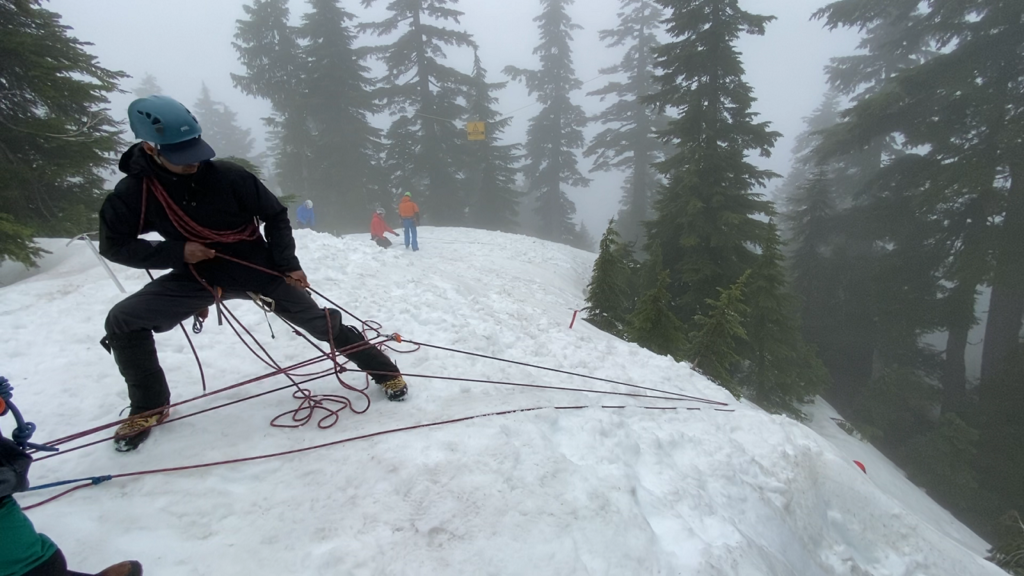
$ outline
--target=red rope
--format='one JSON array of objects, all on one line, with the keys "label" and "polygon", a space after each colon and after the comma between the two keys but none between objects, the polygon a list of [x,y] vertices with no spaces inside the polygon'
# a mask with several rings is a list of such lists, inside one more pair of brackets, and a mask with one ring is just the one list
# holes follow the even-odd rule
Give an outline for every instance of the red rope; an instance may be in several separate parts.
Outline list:
[{"label": "red rope", "polygon": [[[407,426],[380,431],[323,443],[311,446],[266,454],[200,464],[146,470],[110,475],[108,480],[208,468],[231,464],[258,461],[307,452],[360,440],[419,429],[431,428],[458,423],[481,418],[531,412],[545,409],[566,410],[581,410],[589,408],[599,408],[594,406],[556,406],[552,407],[536,407],[498,411],[434,422]],[[55,500],[80,489],[94,485],[91,481],[70,489],[50,498],[23,508],[23,510],[30,510]],[[656,407],[640,406],[638,408],[657,411],[680,410],[693,411],[701,408]],[[601,405],[600,409],[622,409],[626,407],[617,405],[609,406]],[[720,412],[731,412],[731,410],[714,409]]]},{"label": "red rope", "polygon": [[632,384],[553,368],[476,353],[406,339],[405,342],[421,347],[426,347],[461,354],[481,358],[527,367],[598,381],[639,389],[677,396],[681,399],[721,406],[727,406],[726,403],[689,395]]},{"label": "red rope", "polygon": [[[145,177],[143,183],[143,201],[148,192],[152,192],[165,210],[173,225],[190,241],[201,243],[230,243],[242,241],[253,240],[260,237],[259,227],[254,220],[237,229],[228,231],[217,231],[208,229],[197,224],[186,215],[173,201],[157,180],[152,177]],[[143,204],[143,218],[144,216],[145,204]]]},{"label": "red rope", "polygon": [[[340,419],[340,412],[350,405],[341,403],[350,401],[345,397],[334,395],[325,395],[321,397],[311,397],[297,408],[275,417],[272,424],[279,427],[295,427],[312,421],[314,411],[328,411],[327,415],[320,418],[318,426],[324,428],[330,427]],[[718,406],[729,406],[720,402],[682,397],[674,393],[651,389],[671,396],[656,396],[645,394],[587,389],[502,381],[421,374],[405,374],[414,378],[478,383],[538,389],[579,392],[653,400],[665,400],[678,402],[695,401]],[[171,409],[177,407],[292,371],[306,368],[329,359],[325,356],[318,356],[282,369],[171,405]],[[296,387],[295,397],[306,400],[304,389],[295,383],[181,416],[165,420],[160,426],[290,388]],[[117,425],[126,420],[121,420],[47,443],[51,445],[59,445],[94,434]],[[69,453],[110,440],[109,437],[38,458],[39,461]],[[377,343],[362,342],[343,349],[338,353],[347,353],[370,346],[379,346],[389,342],[385,340]],[[328,376],[333,370],[327,370],[300,384]],[[278,421],[291,415],[294,422],[303,424],[283,424]],[[342,405],[334,409],[323,405],[327,401]],[[369,374],[370,371],[347,369],[351,372]],[[372,372],[376,374],[390,375],[395,373]],[[733,411],[715,408],[716,411],[728,412]],[[694,411],[700,408],[686,408]]]},{"label": "red rope", "polygon": [[[348,408],[359,415],[369,409],[370,400],[365,391],[368,386],[361,389],[348,385],[341,377],[344,367],[337,360],[337,352],[334,348],[330,314],[324,309],[328,327],[329,354],[307,338],[308,342],[332,360],[332,370],[342,387],[362,395],[366,400],[366,407],[361,410],[357,409],[347,397],[336,395],[315,395],[298,385],[291,373],[287,371],[281,373],[291,380],[296,389],[292,397],[301,400],[299,407],[276,417],[271,422],[272,426],[296,427],[309,422],[315,412],[322,410],[328,413],[317,424],[322,428],[333,426],[340,418],[340,412]],[[140,214],[139,235],[143,232],[147,197],[150,192],[157,198],[174,226],[190,241],[201,243],[229,243],[252,240],[260,237],[259,229],[255,220],[244,226],[232,231],[217,231],[208,229],[195,223],[173,201],[155,178],[147,177],[143,183],[142,209]],[[229,325],[238,337],[255,357],[272,369],[280,370],[281,366],[266,349],[222,301],[220,290],[211,286],[198,274],[193,265],[188,265],[195,277],[213,296],[219,321],[226,311]],[[284,274],[219,253],[216,256],[259,270],[276,277],[287,278]],[[205,394],[206,390],[205,375],[197,353],[185,328],[181,326],[197,360]],[[260,350],[262,355],[253,348],[239,330],[239,327]],[[278,420],[291,415],[292,424],[281,424]],[[296,333],[306,337],[296,329]]]},{"label": "red rope", "polygon": [[40,502],[27,506],[21,507],[22,511],[28,511],[51,502],[71,493],[81,489],[86,488],[92,485],[91,483],[87,484],[83,484],[66,490],[58,494]]},{"label": "red rope", "polygon": [[[327,359],[321,356],[316,357],[245,380],[223,388],[175,403],[163,408],[151,411],[154,414],[162,410],[176,408],[203,399],[217,395],[280,375],[293,370],[302,369]],[[97,433],[120,425],[130,418],[124,418],[116,421],[101,425],[45,443],[50,446],[59,446]],[[344,354],[359,351],[375,344],[367,341],[357,343],[339,350],[338,354]],[[74,450],[66,450],[35,459],[39,461],[73,451]],[[162,425],[182,418],[167,419]],[[293,386],[293,384],[285,387],[286,388]]]}]

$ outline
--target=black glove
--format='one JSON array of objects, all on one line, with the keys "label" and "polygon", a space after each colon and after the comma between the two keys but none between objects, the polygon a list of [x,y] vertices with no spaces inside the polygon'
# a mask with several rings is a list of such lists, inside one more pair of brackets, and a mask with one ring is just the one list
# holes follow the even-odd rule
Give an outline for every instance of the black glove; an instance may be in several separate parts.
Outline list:
[{"label": "black glove", "polygon": [[28,472],[33,458],[26,453],[13,441],[4,437],[0,437],[0,499],[15,493],[24,491],[29,488]]}]

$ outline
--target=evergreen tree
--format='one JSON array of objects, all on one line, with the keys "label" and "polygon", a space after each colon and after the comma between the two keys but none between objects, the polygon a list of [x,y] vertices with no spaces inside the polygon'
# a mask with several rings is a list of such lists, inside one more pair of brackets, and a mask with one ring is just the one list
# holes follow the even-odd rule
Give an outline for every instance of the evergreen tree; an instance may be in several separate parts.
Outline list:
[{"label": "evergreen tree", "polygon": [[[791,242],[794,247],[791,254],[791,268],[795,290],[802,298],[801,317],[818,319],[827,316],[830,308],[835,302],[838,287],[832,273],[833,250],[837,241],[836,224],[836,205],[830,176],[826,168],[818,168],[808,176],[787,199],[787,211],[784,218],[788,225]],[[820,341],[827,337],[828,324],[809,331],[811,341]]]},{"label": "evergreen tree", "polygon": [[510,232],[517,228],[518,207],[522,193],[516,188],[517,162],[517,153],[521,148],[519,144],[499,145],[500,137],[511,121],[511,117],[502,118],[493,107],[498,100],[491,92],[503,89],[507,83],[488,83],[479,55],[475,51],[472,89],[469,96],[467,108],[467,117],[469,121],[485,122],[486,140],[467,142],[469,164],[467,168],[466,184],[469,209],[468,223],[472,226],[490,230]]},{"label": "evergreen tree", "polygon": [[634,292],[638,297],[656,288],[659,282],[658,277],[659,273],[664,270],[663,260],[661,254],[661,249],[659,245],[653,244],[647,249],[647,259],[642,263],[638,263],[632,256],[630,252],[630,258],[626,260],[630,267],[636,271],[634,275],[636,280]]},{"label": "evergreen tree", "polygon": [[365,229],[368,216],[376,205],[387,206],[393,201],[378,159],[383,150],[380,131],[371,125],[370,117],[379,111],[372,94],[373,82],[368,76],[370,71],[354,45],[357,36],[348,23],[355,17],[340,7],[338,0],[310,0],[310,11],[304,14],[298,36],[304,43],[300,53],[307,68],[316,72],[305,79],[305,99],[306,119],[311,131],[312,148],[308,160],[310,195],[318,207],[318,221],[322,221],[329,227],[348,232]]},{"label": "evergreen tree", "polygon": [[133,94],[138,98],[144,98],[153,95],[159,95],[163,94],[163,90],[159,85],[156,79],[152,74],[146,73],[140,82],[140,84],[133,89]]},{"label": "evergreen tree", "polygon": [[[635,309],[638,299],[645,291],[642,283],[644,279],[644,265],[636,258],[635,243],[621,240],[615,250],[617,256],[623,263],[626,269],[625,281],[626,299],[625,315],[630,315]],[[656,279],[652,279],[650,285],[651,289],[656,283]],[[657,260],[660,264],[660,252]]]},{"label": "evergreen tree", "polygon": [[259,178],[263,180],[264,176],[262,168],[247,158],[234,156],[218,157],[216,160],[230,162],[238,165]]},{"label": "evergreen tree", "polygon": [[119,126],[107,113],[108,95],[118,90],[118,83],[126,75],[102,68],[84,48],[89,45],[69,35],[71,29],[61,23],[59,14],[40,8],[41,2],[30,0],[0,0],[0,84],[3,94],[0,100],[0,259],[9,258],[29,266],[41,251],[32,244],[32,238],[42,236],[71,236],[94,228],[96,214],[104,193],[104,178],[99,171],[111,167],[114,154],[123,148]]},{"label": "evergreen tree", "polygon": [[651,255],[645,265],[644,276],[653,280],[653,286],[639,298],[635,310],[628,318],[626,324],[626,334],[629,340],[660,355],[668,355],[677,359],[681,357],[686,347],[683,324],[674,316],[670,309],[671,297],[667,290],[669,280],[668,273],[661,268],[660,253]]},{"label": "evergreen tree", "polygon": [[838,206],[837,191],[829,167],[817,167],[807,175],[803,183],[788,195],[786,219],[790,239],[789,266],[793,283],[793,290],[800,299],[801,332],[805,341],[813,346],[836,384],[830,391],[830,399],[844,409],[851,408],[872,376],[872,361],[877,335],[871,301],[872,295],[870,279],[874,277],[874,256],[871,250],[857,250],[862,243],[852,241],[848,230],[851,219]]},{"label": "evergreen tree", "polygon": [[1020,394],[1019,387],[1024,380],[1024,343],[1015,351],[1005,369],[994,381],[989,383],[992,394],[972,416],[972,426],[978,430],[977,455],[972,463],[982,490],[994,500],[990,505],[981,509],[979,515],[985,523],[977,528],[986,532],[994,518],[1011,510],[1024,510],[1024,485],[1021,481],[1021,472],[1024,468],[1024,419],[1020,418],[1024,411],[1024,395]]},{"label": "evergreen tree", "polygon": [[920,3],[913,0],[836,0],[815,12],[812,18],[823,20],[827,29],[834,30],[842,26],[860,29],[862,36],[855,55],[833,58],[826,70],[831,89],[858,102],[883,92],[884,83],[902,71],[920,64],[935,54],[931,41],[921,28],[924,18],[919,9]]},{"label": "evergreen tree", "polygon": [[615,222],[612,218],[601,240],[598,256],[594,264],[592,276],[587,289],[587,306],[584,311],[589,322],[604,331],[617,335],[621,334],[627,312],[629,296],[627,285],[629,272],[626,262],[622,259],[621,242],[620,237],[614,226]]},{"label": "evergreen tree", "polygon": [[287,0],[253,0],[252,4],[242,6],[249,19],[237,21],[235,40],[232,44],[239,56],[240,62],[246,70],[246,75],[231,74],[234,85],[247,95],[268,100],[277,112],[285,113],[291,105],[298,102],[303,89],[301,81],[306,71],[301,58],[297,30],[289,24],[290,12]]},{"label": "evergreen tree", "polygon": [[595,239],[584,222],[581,222],[578,228],[574,227],[574,229],[568,243],[572,247],[591,252],[594,250],[595,244]]},{"label": "evergreen tree", "polygon": [[996,545],[989,551],[990,555],[987,559],[1014,576],[1024,576],[1024,522],[1021,518],[1020,514],[1015,511],[1007,514],[1000,519],[996,535]]},{"label": "evergreen tree", "polygon": [[[803,253],[805,257],[816,250],[819,267],[794,267],[796,291],[804,298],[805,336],[818,350],[834,381],[829,398],[839,410],[851,409],[882,369],[898,370],[891,350],[881,343],[883,339],[892,342],[904,338],[895,349],[904,357],[908,348],[919,364],[923,352],[907,327],[932,321],[912,314],[922,313],[926,306],[894,307],[882,312],[893,294],[909,294],[906,275],[889,276],[882,270],[900,258],[910,257],[906,250],[891,252],[893,227],[878,225],[890,220],[870,189],[883,166],[902,155],[897,138],[880,134],[861,150],[826,155],[823,136],[840,119],[840,98],[848,98],[856,102],[878,92],[890,76],[931,56],[927,40],[900,36],[917,17],[909,3],[900,1],[881,3],[874,0],[840,0],[814,14],[832,28],[836,25],[830,14],[860,14],[866,17],[860,28],[864,35],[856,55],[833,59],[827,70],[831,88],[822,105],[807,120],[807,130],[798,139],[794,168],[782,188],[791,212],[800,209],[800,201],[810,199],[801,189],[809,174],[820,169],[828,173],[832,213],[816,219],[818,230],[828,229],[829,238],[819,238]],[[934,295],[927,295],[919,303],[933,304]],[[800,242],[792,242],[795,254],[802,250]],[[814,286],[814,295],[804,290]]]},{"label": "evergreen tree", "polygon": [[827,371],[805,344],[800,332],[797,298],[790,292],[777,231],[772,223],[770,235],[762,247],[761,253],[746,282],[744,302],[750,311],[742,321],[748,342],[741,349],[745,364],[740,382],[749,392],[752,400],[767,410],[787,413],[797,416],[801,414],[797,405],[818,394],[826,385],[828,378]]},{"label": "evergreen tree", "polygon": [[862,369],[870,377],[857,383],[852,407],[855,413],[863,414],[870,405],[883,405],[881,411],[898,414],[878,428],[887,449],[896,450],[932,426],[929,407],[937,405],[939,399],[934,384],[937,375],[935,354],[923,341],[924,335],[939,331],[938,316],[941,285],[937,271],[942,259],[934,240],[934,223],[924,216],[917,202],[920,193],[907,182],[884,182],[884,168],[873,185],[865,189],[865,201],[848,212],[853,247],[866,246],[865,239],[871,241],[871,251],[864,256],[866,274],[859,280],[862,286],[867,286],[868,302],[851,310],[870,319],[872,354],[866,355]]},{"label": "evergreen tree", "polygon": [[224,103],[213,100],[205,83],[202,83],[200,96],[193,106],[192,110],[199,120],[203,128],[203,139],[207,141],[220,157],[229,156],[235,156],[245,158],[251,158],[254,142],[249,129],[240,127],[237,122],[237,114]]},{"label": "evergreen tree", "polygon": [[993,268],[994,246],[994,233],[983,201],[976,196],[964,206],[956,204],[952,214],[943,214],[939,216],[949,230],[958,231],[948,237],[948,257],[940,272],[947,286],[940,305],[940,321],[947,332],[947,343],[943,356],[940,381],[943,391],[942,412],[965,416],[969,407],[966,352],[969,332],[979,322],[976,311],[979,288],[991,275]]},{"label": "evergreen tree", "polygon": [[672,280],[671,288],[678,316],[687,320],[700,314],[709,315],[708,303],[720,303],[717,295],[752,267],[758,255],[750,247],[762,244],[769,231],[766,223],[759,217],[774,213],[774,207],[755,190],[776,174],[754,167],[745,157],[754,150],[767,157],[779,134],[768,130],[768,124],[754,122],[752,89],[743,79],[744,70],[735,43],[742,33],[762,35],[766,24],[774,19],[741,11],[736,0],[658,0],[671,13],[665,21],[673,41],[655,49],[658,91],[645,100],[661,111],[671,108],[679,113],[660,134],[664,141],[675,146],[675,154],[657,165],[659,170],[668,180],[655,204],[656,217],[649,225],[648,243],[659,243]]},{"label": "evergreen tree", "polygon": [[[875,240],[867,231],[862,189],[879,170],[882,157],[870,153],[848,155],[823,162],[819,156],[824,134],[839,121],[840,93],[837,88],[827,93],[823,102],[806,121],[806,129],[796,140],[793,169],[781,187],[786,209],[785,220],[790,248],[790,263],[795,292],[802,298],[801,313],[804,338],[815,347],[836,384],[830,391],[829,398],[839,409],[851,409],[874,375],[879,333],[872,296],[877,292],[871,280],[877,276],[879,250]],[[850,87],[840,84],[844,91]]]},{"label": "evergreen tree", "polygon": [[[816,147],[821,143],[822,132],[834,126],[840,120],[841,106],[841,96],[837,91],[829,90],[826,94],[822,103],[810,116],[804,118],[805,129],[797,136],[792,150],[793,160],[790,171],[778,189],[778,194],[782,199],[787,212],[801,209],[801,187],[818,172],[823,171],[826,176],[835,168],[833,164],[821,165],[818,160]],[[788,227],[783,227],[788,241]],[[783,220],[784,225],[789,223],[788,217]]]},{"label": "evergreen tree", "polygon": [[750,309],[744,304],[744,285],[749,275],[748,271],[737,282],[727,289],[719,289],[719,299],[707,301],[707,314],[698,316],[693,320],[697,331],[690,333],[683,357],[698,371],[727,389],[739,398],[739,390],[733,379],[733,368],[741,359],[737,352],[738,344],[748,338],[741,322]]},{"label": "evergreen tree", "polygon": [[0,262],[6,259],[21,263],[27,268],[36,266],[35,261],[44,254],[48,252],[34,243],[33,230],[28,227],[19,225],[12,216],[0,212]]},{"label": "evergreen tree", "polygon": [[[1024,190],[1017,177],[1024,147],[1018,138],[1008,136],[1023,131],[1019,113],[1024,97],[1018,83],[1024,67],[1014,53],[1022,50],[1024,25],[1018,22],[1024,7],[993,0],[953,6],[907,6],[903,35],[891,44],[912,44],[922,38],[945,51],[887,79],[884,88],[860,101],[850,112],[834,144],[864,146],[867,140],[898,133],[907,148],[928,147],[928,153],[891,164],[885,177],[891,181],[900,180],[917,188],[916,209],[927,217],[941,239],[954,237],[953,246],[968,240],[967,228],[950,229],[950,222],[977,223],[977,205],[987,206],[984,219],[996,225],[993,294],[983,352],[982,398],[1002,359],[1014,350],[1019,337],[1024,306],[1024,257],[1016,247],[1024,233]],[[962,309],[946,321],[962,334],[962,319],[973,313],[976,273],[972,278],[957,278]],[[834,8],[827,12],[830,25],[864,26],[864,15]],[[975,217],[956,215],[961,210],[974,210]],[[983,246],[969,250],[976,255],[986,252]],[[948,358],[962,354],[962,349],[949,351]],[[974,239],[993,235],[971,232]],[[840,9],[853,0],[837,3]]]},{"label": "evergreen tree", "polygon": [[574,72],[571,47],[572,31],[582,28],[572,22],[566,10],[573,0],[541,0],[543,11],[534,21],[539,25],[541,43],[534,49],[534,54],[540,57],[540,70],[530,70],[509,66],[503,71],[514,80],[522,81],[531,95],[535,95],[543,108],[529,123],[524,155],[526,163],[523,169],[530,191],[538,194],[535,210],[541,221],[540,238],[553,241],[572,244],[575,236],[577,245],[581,240],[572,219],[576,211],[575,205],[563,190],[561,186],[586,187],[591,181],[580,173],[575,151],[582,149],[585,143],[583,132],[587,119],[582,107],[572,102],[570,94],[583,86]]},{"label": "evergreen tree", "polygon": [[238,20],[233,45],[247,74],[231,74],[233,84],[245,94],[266,100],[272,105],[273,114],[264,120],[269,130],[269,148],[274,160],[275,177],[284,191],[308,199],[311,188],[310,184],[308,158],[314,146],[310,127],[307,121],[305,80],[309,77],[301,51],[297,29],[289,24],[290,13],[287,0],[253,0],[252,4],[242,6],[249,19]]},{"label": "evergreen tree", "polygon": [[941,419],[938,426],[935,430],[908,443],[907,450],[908,459],[912,464],[908,472],[910,477],[915,483],[929,491],[933,498],[956,511],[962,511],[969,507],[977,497],[978,482],[977,475],[971,467],[972,460],[976,451],[974,445],[978,438],[978,434],[954,414],[944,414]]},{"label": "evergreen tree", "polygon": [[657,35],[664,12],[653,0],[621,0],[620,24],[618,28],[602,30],[598,36],[611,48],[628,46],[620,63],[600,70],[603,75],[625,75],[625,81],[613,81],[587,95],[615,99],[594,120],[607,127],[594,137],[584,153],[584,157],[594,157],[593,171],[625,170],[627,174],[619,217],[619,230],[625,239],[642,244],[644,236],[641,223],[651,218],[654,193],[661,181],[651,165],[665,158],[665,147],[655,136],[655,130],[664,129],[666,118],[642,101],[655,91],[652,50],[660,44]]},{"label": "evergreen tree", "polygon": [[[991,507],[1011,508],[1023,503],[1019,479],[1021,444],[1019,422],[1022,374],[1013,368],[1019,357],[1021,321],[1024,310],[1024,255],[1019,247],[1024,234],[1024,144],[1019,136],[1024,132],[1024,65],[1019,56],[1024,47],[1024,4],[999,0],[982,0],[967,3],[864,0],[840,0],[820,12],[829,25],[864,29],[885,22],[894,24],[873,45],[877,53],[893,55],[932,50],[923,58],[913,59],[907,67],[881,76],[875,91],[863,94],[821,146],[826,156],[869,150],[881,139],[897,142],[907,153],[887,161],[867,191],[874,217],[884,216],[876,242],[887,252],[903,251],[904,256],[882,260],[875,282],[880,296],[887,292],[913,303],[929,284],[941,297],[931,319],[922,307],[902,311],[892,297],[876,309],[880,321],[879,350],[888,350],[893,334],[910,341],[919,329],[945,328],[949,333],[941,379],[945,394],[943,409],[947,416],[964,412],[979,431],[978,456],[974,462],[982,488],[998,500]],[[991,282],[992,293],[984,342],[979,412],[965,411],[964,353],[967,332],[973,323],[977,286]],[[908,289],[900,292],[880,288],[895,271]],[[900,406],[893,428],[910,420]],[[933,376],[916,365],[909,368],[917,378]],[[991,519],[996,509],[985,509]]]},{"label": "evergreen tree", "polygon": [[[466,111],[460,100],[474,84],[471,77],[443,63],[446,56],[443,47],[476,48],[469,33],[440,26],[441,21],[458,23],[463,13],[450,7],[457,0],[392,0],[387,7],[392,15],[381,22],[362,24],[358,28],[379,37],[402,31],[392,44],[373,47],[370,53],[387,65],[387,72],[381,80],[377,96],[386,110],[397,116],[386,134],[385,168],[392,177],[392,190],[399,195],[409,192],[420,195],[422,212],[435,224],[448,225],[462,223],[466,211],[462,179],[466,163],[464,141],[467,135],[456,122],[465,117]],[[375,0],[363,0],[363,6],[371,6]]]}]

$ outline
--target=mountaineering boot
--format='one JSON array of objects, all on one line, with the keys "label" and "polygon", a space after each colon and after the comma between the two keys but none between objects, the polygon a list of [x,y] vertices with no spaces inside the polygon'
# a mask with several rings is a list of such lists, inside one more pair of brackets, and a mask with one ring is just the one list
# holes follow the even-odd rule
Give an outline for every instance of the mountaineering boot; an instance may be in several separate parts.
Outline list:
[{"label": "mountaineering boot", "polygon": [[352,326],[343,325],[341,331],[335,338],[334,345],[339,350],[350,349],[354,351],[342,353],[345,357],[353,362],[359,369],[367,372],[371,377],[385,392],[388,399],[392,401],[399,401],[404,399],[408,392],[408,387],[400,373],[399,369],[389,357],[375,345],[369,345],[361,333]]},{"label": "mountaineering boot", "polygon": [[141,564],[136,561],[124,561],[109,567],[95,575],[98,576],[143,576],[143,569]]},{"label": "mountaineering boot", "polygon": [[407,384],[401,376],[397,376],[378,383],[378,384],[384,391],[389,401],[403,401],[408,392]]},{"label": "mountaineering boot", "polygon": [[[144,414],[168,406],[170,402],[170,394],[164,373],[159,363],[152,331],[138,331],[119,334],[108,334],[100,343],[113,354],[116,363],[127,384],[130,403],[130,416]],[[119,426],[115,435],[115,444],[118,451],[132,451],[148,437],[150,429],[164,420],[167,415],[165,410],[127,421]]]},{"label": "mountaineering boot", "polygon": [[126,452],[136,450],[148,437],[152,428],[163,422],[169,414],[169,410],[164,410],[155,414],[144,416],[132,417],[117,427],[114,438],[115,450],[121,452]]}]

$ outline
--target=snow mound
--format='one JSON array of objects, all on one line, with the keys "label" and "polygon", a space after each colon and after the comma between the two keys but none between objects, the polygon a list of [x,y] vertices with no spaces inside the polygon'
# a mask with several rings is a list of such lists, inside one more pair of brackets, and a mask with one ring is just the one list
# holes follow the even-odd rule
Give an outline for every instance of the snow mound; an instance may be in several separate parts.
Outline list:
[{"label": "snow mound", "polygon": [[[389,404],[375,388],[366,414],[345,413],[334,428],[273,429],[268,422],[298,404],[286,391],[160,427],[137,453],[118,454],[105,444],[36,463],[33,483],[220,461],[311,446],[386,430],[509,410],[541,408],[382,435],[285,457],[210,468],[120,479],[76,492],[29,513],[38,528],[59,542],[75,570],[95,570],[123,558],[137,558],[154,574],[460,574],[943,575],[1003,574],[981,558],[987,545],[920,492],[874,449],[847,436],[828,418],[836,414],[823,402],[811,408],[809,426],[768,414],[734,398],[687,367],[611,337],[580,321],[569,330],[573,310],[580,308],[595,255],[521,236],[462,229],[421,227],[419,252],[378,249],[365,234],[338,238],[310,231],[296,232],[299,255],[314,286],[350,311],[414,340],[573,371],[729,403],[729,413],[706,404],[410,377],[410,399]],[[122,297],[85,245],[74,253],[0,290],[0,373],[13,380],[19,407],[39,426],[38,441],[54,438],[112,421],[127,403],[123,381],[99,341],[106,311]],[[403,372],[623,392],[638,390],[432,349],[396,356]],[[216,389],[266,372],[227,328],[210,321],[196,340],[211,388]],[[176,401],[201,394],[195,362],[180,330],[156,337]],[[262,312],[242,300],[229,305],[283,364],[310,358],[310,347],[272,317],[276,338],[271,339]],[[288,383],[280,377],[180,408],[187,413]],[[145,285],[145,272],[112,267],[129,292]],[[338,393],[338,383],[325,379],[309,385],[316,393]],[[25,506],[55,493],[46,491],[19,496]],[[866,463],[867,475],[851,459]]]}]

